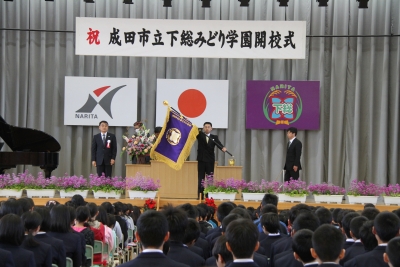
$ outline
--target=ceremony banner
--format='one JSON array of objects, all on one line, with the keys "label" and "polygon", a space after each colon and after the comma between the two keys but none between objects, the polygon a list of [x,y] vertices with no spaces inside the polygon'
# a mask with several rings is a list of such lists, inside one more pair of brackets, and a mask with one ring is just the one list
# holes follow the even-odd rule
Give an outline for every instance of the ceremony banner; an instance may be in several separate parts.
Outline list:
[{"label": "ceremony banner", "polygon": [[76,17],[76,55],[122,56],[151,57],[178,57],[201,58],[237,58],[304,59],[306,50],[306,21],[260,21],[226,20],[179,20],[100,18]]},{"label": "ceremony banner", "polygon": [[132,126],[137,119],[137,97],[138,91],[137,87],[138,81],[136,78],[115,78],[93,77],[71,77],[65,76],[65,83],[64,112],[64,125],[77,125],[98,126],[99,122],[103,120],[107,121],[110,126]]},{"label": "ceremony banner", "polygon": [[287,129],[294,126],[300,130],[318,130],[320,127],[320,96],[319,92],[320,85],[320,81],[247,81],[246,129]]},{"label": "ceremony banner", "polygon": [[163,127],[150,153],[150,157],[155,160],[164,162],[173,169],[177,170],[181,169],[185,160],[190,154],[190,150],[194,143],[199,132],[198,128],[194,125],[186,118],[169,106],[168,105],[167,113]]}]

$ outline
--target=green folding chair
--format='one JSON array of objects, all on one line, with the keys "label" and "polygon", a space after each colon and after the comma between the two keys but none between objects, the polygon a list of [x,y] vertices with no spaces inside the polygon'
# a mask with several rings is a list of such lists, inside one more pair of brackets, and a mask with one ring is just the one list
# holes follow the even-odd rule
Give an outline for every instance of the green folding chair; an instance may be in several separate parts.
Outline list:
[{"label": "green folding chair", "polygon": [[67,257],[66,258],[66,267],[73,267],[73,260],[71,258]]},{"label": "green folding chair", "polygon": [[92,246],[88,245],[86,245],[85,255],[87,260],[89,260],[90,258],[91,264],[90,262],[90,266],[93,266],[93,254],[94,250]]}]

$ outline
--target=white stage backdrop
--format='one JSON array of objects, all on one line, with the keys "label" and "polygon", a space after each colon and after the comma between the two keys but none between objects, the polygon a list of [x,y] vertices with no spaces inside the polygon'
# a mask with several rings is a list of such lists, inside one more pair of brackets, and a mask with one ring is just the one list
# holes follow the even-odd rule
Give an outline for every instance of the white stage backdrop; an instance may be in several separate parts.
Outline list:
[{"label": "white stage backdrop", "polygon": [[137,118],[137,97],[138,91],[137,87],[138,81],[136,78],[117,78],[83,77],[71,77],[65,76],[65,83],[64,125],[78,125],[97,126],[101,120],[107,120],[110,126],[132,126]]},{"label": "white stage backdrop", "polygon": [[218,20],[176,20],[142,19],[94,18],[76,17],[76,55],[124,56],[151,57],[178,57],[201,58],[255,58],[288,59],[304,59],[306,47],[306,21],[252,21],[234,20],[230,21]]},{"label": "white stage backdrop", "polygon": [[168,101],[170,106],[179,111],[193,123],[201,129],[205,121],[211,122],[214,128],[228,128],[228,101],[229,84],[228,80],[197,80],[175,79],[157,79],[156,122],[157,126],[162,126],[164,122],[166,114],[166,108],[163,104],[164,99]]}]

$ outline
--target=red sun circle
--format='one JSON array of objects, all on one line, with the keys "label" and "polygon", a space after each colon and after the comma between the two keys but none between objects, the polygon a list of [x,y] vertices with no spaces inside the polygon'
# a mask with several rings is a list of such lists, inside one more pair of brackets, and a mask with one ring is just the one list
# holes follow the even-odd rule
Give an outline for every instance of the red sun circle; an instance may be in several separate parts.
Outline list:
[{"label": "red sun circle", "polygon": [[195,118],[201,115],[205,110],[207,105],[207,101],[206,98],[202,92],[196,89],[188,89],[181,93],[181,94],[178,99],[178,107],[181,113],[185,116],[191,118]]}]

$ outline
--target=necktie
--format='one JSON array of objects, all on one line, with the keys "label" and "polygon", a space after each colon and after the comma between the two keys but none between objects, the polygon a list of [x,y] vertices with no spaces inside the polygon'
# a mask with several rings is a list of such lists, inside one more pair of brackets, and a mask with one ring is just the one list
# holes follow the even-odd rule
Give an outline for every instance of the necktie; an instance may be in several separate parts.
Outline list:
[{"label": "necktie", "polygon": [[209,140],[209,137],[207,135],[206,137],[206,141],[208,144]]},{"label": "necktie", "polygon": [[106,138],[104,134],[101,136],[103,136],[102,141],[103,141],[103,145],[105,145]]},{"label": "necktie", "polygon": [[287,147],[287,149],[289,149],[291,142],[289,140]]}]

